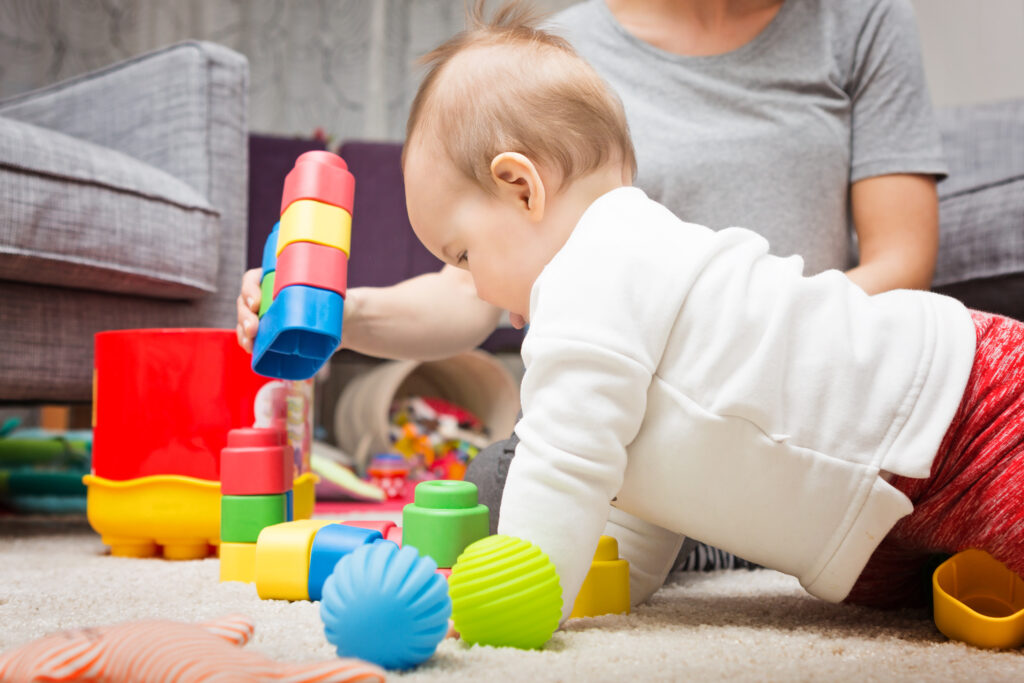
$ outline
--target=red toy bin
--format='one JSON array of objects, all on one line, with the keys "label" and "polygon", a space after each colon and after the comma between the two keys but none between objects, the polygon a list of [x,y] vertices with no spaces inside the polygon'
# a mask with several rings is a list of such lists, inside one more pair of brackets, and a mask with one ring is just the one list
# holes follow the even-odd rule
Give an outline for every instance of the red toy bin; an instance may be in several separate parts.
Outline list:
[{"label": "red toy bin", "polygon": [[217,329],[143,329],[101,332],[95,335],[93,475],[118,482],[153,475],[179,475],[218,482],[221,450],[226,446],[228,430],[253,425],[257,392],[272,380],[255,374],[250,368],[250,357],[238,345],[234,331]]}]

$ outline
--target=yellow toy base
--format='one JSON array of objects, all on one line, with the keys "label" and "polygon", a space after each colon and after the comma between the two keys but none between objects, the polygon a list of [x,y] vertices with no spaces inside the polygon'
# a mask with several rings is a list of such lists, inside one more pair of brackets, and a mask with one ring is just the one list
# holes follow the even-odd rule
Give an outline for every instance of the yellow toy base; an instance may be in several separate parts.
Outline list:
[{"label": "yellow toy base", "polygon": [[[175,475],[158,475],[122,481],[115,481],[87,474],[82,480],[87,487],[87,517],[92,527],[110,548],[112,555],[122,557],[161,557],[174,560],[199,559],[212,555],[220,541],[220,482]],[[315,502],[315,484],[318,479],[313,473],[305,473],[294,480],[293,511],[295,519],[309,519],[312,515]]]},{"label": "yellow toy base", "polygon": [[1017,648],[1024,645],[1024,580],[986,552],[972,549],[958,553],[939,566],[933,574],[934,620],[939,630],[949,638],[962,641],[983,648]]},{"label": "yellow toy base", "polygon": [[110,546],[112,555],[126,557],[152,557],[161,555],[167,559],[196,559],[206,557],[219,542],[220,504],[220,482],[173,475],[152,476],[123,481],[115,481],[87,474],[83,480],[87,487],[87,516],[91,525],[101,536],[104,543]]}]

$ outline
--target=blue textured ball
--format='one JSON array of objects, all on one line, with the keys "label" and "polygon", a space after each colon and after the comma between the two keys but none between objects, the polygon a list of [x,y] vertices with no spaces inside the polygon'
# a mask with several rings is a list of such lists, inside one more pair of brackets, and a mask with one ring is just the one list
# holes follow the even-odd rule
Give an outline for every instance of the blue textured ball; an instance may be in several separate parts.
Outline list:
[{"label": "blue textured ball", "polygon": [[327,639],[342,657],[357,657],[389,669],[400,669],[415,666],[429,658],[447,633],[451,607],[447,584],[431,558],[420,556],[416,548],[409,546],[401,548],[391,541],[379,541],[360,547],[342,558],[324,583],[320,609]]}]

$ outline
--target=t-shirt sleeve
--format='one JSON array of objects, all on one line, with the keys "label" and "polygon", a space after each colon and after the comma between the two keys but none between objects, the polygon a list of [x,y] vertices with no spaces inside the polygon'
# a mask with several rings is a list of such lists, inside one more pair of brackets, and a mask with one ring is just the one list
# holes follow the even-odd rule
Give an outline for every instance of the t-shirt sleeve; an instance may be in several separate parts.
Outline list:
[{"label": "t-shirt sleeve", "polygon": [[852,103],[851,126],[851,182],[874,176],[896,173],[922,173],[944,177],[947,171],[924,73],[916,23],[909,0],[877,0],[867,9],[853,44],[852,67],[847,87]]}]

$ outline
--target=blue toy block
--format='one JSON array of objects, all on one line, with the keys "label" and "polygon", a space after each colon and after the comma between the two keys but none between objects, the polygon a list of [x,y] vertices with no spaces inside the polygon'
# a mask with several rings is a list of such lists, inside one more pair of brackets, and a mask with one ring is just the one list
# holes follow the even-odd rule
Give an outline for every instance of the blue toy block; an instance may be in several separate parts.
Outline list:
[{"label": "blue toy block", "polygon": [[280,291],[260,321],[254,345],[252,367],[256,373],[268,377],[291,380],[301,380],[311,378],[336,350],[341,339],[344,299],[335,292],[302,285],[293,285]]},{"label": "blue toy block", "polygon": [[326,636],[341,657],[357,657],[390,669],[406,669],[429,659],[447,633],[452,606],[446,581],[436,570],[436,564],[428,557],[420,557],[418,550],[411,546],[401,548],[389,541],[379,541],[359,548],[341,558],[325,583],[320,608]]},{"label": "blue toy block", "polygon": [[285,493],[286,499],[286,521],[294,521],[294,494],[293,490],[289,490]]},{"label": "blue toy block", "polygon": [[276,271],[277,253],[277,244],[279,232],[280,222],[276,222],[264,245],[262,260],[262,272],[261,277],[265,277],[270,273]]},{"label": "blue toy block", "polygon": [[339,560],[361,546],[383,538],[379,531],[340,524],[332,524],[323,527],[316,533],[311,547],[308,577],[308,589],[309,599],[316,601],[321,599],[324,582],[330,576]]}]

